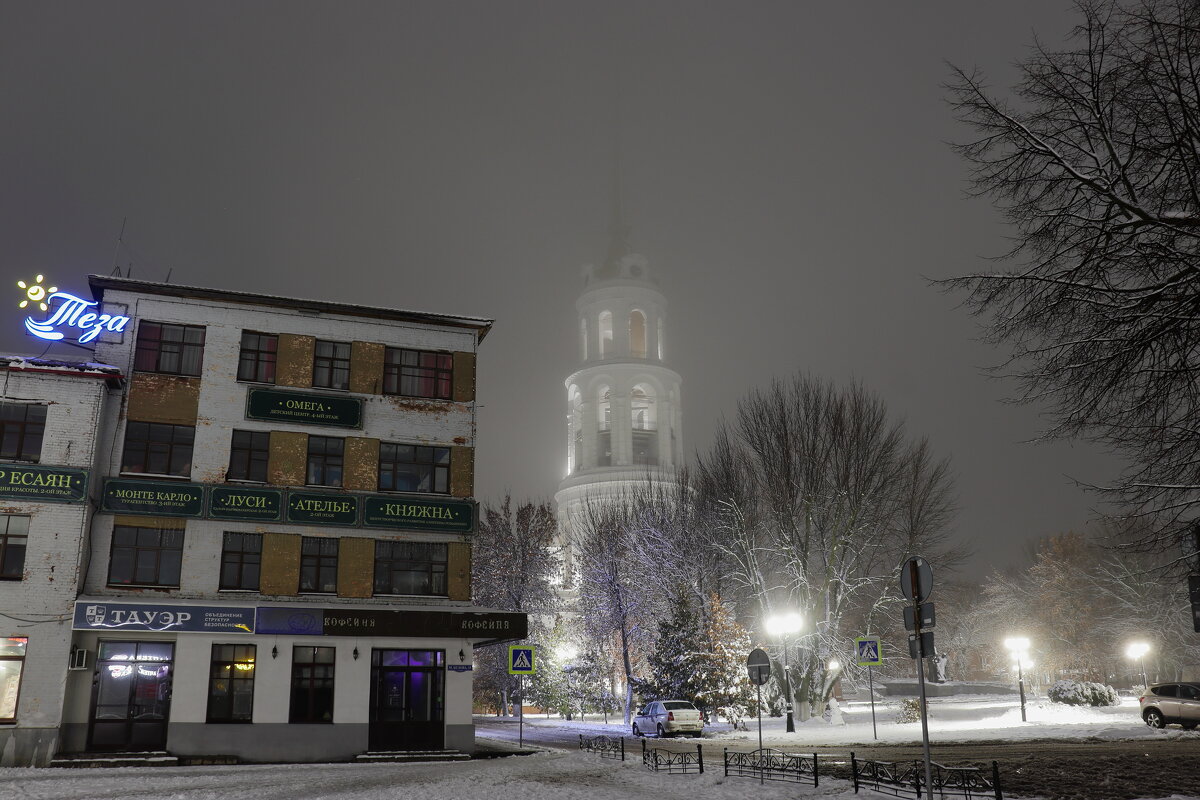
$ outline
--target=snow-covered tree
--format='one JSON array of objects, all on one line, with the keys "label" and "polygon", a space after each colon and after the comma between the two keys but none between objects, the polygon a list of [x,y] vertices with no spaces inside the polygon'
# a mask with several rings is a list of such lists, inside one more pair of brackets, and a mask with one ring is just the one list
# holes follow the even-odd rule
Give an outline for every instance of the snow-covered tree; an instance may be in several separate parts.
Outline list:
[{"label": "snow-covered tree", "polygon": [[751,638],[749,632],[737,622],[731,608],[714,593],[709,598],[705,616],[705,624],[702,637],[704,648],[695,655],[695,669],[692,680],[695,687],[693,697],[697,705],[711,713],[724,716],[736,727],[748,712],[756,694],[746,670],[746,659],[751,649]]}]

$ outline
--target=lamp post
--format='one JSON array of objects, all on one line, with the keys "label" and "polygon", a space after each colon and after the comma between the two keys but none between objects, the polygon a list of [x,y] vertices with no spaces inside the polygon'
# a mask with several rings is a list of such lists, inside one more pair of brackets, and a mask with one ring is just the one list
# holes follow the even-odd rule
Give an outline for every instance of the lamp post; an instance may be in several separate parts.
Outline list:
[{"label": "lamp post", "polygon": [[1028,651],[1030,644],[1029,639],[1025,637],[1011,637],[1004,640],[1005,647],[1012,653],[1017,665],[1022,721],[1026,721],[1026,712],[1025,693],[1023,679],[1023,661],[1028,661]]},{"label": "lamp post", "polygon": [[766,631],[769,635],[782,638],[783,642],[785,689],[786,732],[795,732],[793,712],[793,700],[788,662],[789,636],[799,631],[804,624],[800,615],[794,612],[790,612],[771,616],[765,620]]},{"label": "lamp post", "polygon": [[1139,660],[1143,677],[1143,691],[1148,687],[1148,680],[1145,668],[1144,657],[1146,653],[1150,650],[1150,646],[1144,642],[1133,642],[1128,645],[1126,651],[1127,658]]},{"label": "lamp post", "polygon": [[[567,678],[568,694],[574,696],[573,665],[568,663],[574,659],[578,654],[578,649],[570,644],[558,646],[555,652],[563,666],[561,667]],[[567,719],[571,721],[572,715],[570,709],[568,710]],[[581,720],[583,715],[582,702],[580,702]]]}]

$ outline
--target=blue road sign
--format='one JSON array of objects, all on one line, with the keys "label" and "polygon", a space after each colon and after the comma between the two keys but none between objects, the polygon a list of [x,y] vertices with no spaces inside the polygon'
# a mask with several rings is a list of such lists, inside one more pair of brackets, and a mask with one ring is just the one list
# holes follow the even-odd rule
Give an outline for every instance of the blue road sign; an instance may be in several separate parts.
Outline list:
[{"label": "blue road sign", "polygon": [[865,637],[855,639],[857,663],[861,666],[878,666],[882,664],[880,641],[879,637]]},{"label": "blue road sign", "polygon": [[536,647],[528,645],[513,645],[508,647],[508,673],[522,675],[536,673],[536,664],[535,657]]}]

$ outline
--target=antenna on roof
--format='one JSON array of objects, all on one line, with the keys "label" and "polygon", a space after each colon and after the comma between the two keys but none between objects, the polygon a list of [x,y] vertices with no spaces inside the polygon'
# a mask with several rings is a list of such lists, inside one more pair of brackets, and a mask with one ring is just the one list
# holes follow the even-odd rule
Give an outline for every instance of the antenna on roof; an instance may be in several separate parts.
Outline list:
[{"label": "antenna on roof", "polygon": [[117,261],[123,241],[123,236],[127,221],[127,216],[123,218],[122,225],[117,240],[114,251],[112,272],[110,274],[121,278],[121,271]]},{"label": "antenna on roof", "polygon": [[173,272],[173,268],[169,268],[167,275],[164,282],[165,283],[169,284],[171,279],[171,276]]}]

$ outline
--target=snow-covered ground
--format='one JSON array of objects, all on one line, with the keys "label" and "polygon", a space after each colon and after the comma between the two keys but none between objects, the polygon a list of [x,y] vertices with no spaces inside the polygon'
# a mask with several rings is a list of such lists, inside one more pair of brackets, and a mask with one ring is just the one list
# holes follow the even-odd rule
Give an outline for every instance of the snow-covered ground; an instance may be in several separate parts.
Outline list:
[{"label": "snow-covered ground", "polygon": [[[650,796],[659,800],[744,800],[749,795],[766,800],[805,798],[847,800],[856,797],[847,782],[825,779],[819,789],[793,785],[761,785],[746,779],[724,778],[717,769],[702,775],[668,775],[649,772],[634,758],[622,764],[571,750],[549,749],[532,755],[444,764],[394,764],[256,765],[213,767],[93,769],[0,769],[0,800],[126,800],[134,797],[161,800],[388,800],[412,797],[433,800],[620,800]],[[931,735],[935,748],[938,742],[995,740],[1178,737],[1197,737],[1181,730],[1153,731],[1140,721],[1135,700],[1109,709],[1069,709],[1034,700],[1027,705],[1029,721],[1021,724],[1019,709],[1013,700],[982,697],[959,697],[931,700]],[[782,718],[763,720],[763,744],[802,752],[807,745],[839,746],[873,742],[869,704],[853,702],[844,706],[845,725],[832,725],[815,720],[797,725],[796,733],[786,733]],[[605,726],[599,718],[569,721],[530,716],[524,722],[527,741],[536,744],[540,736],[603,733],[625,736],[626,730],[615,719]],[[879,741],[893,743],[920,741],[920,723],[897,724],[895,701],[878,704]],[[749,719],[749,731],[733,731],[726,724],[711,727],[704,738],[757,747],[757,722]],[[481,729],[494,729],[490,719],[480,717]],[[505,738],[515,733],[516,724],[506,724]]]}]

